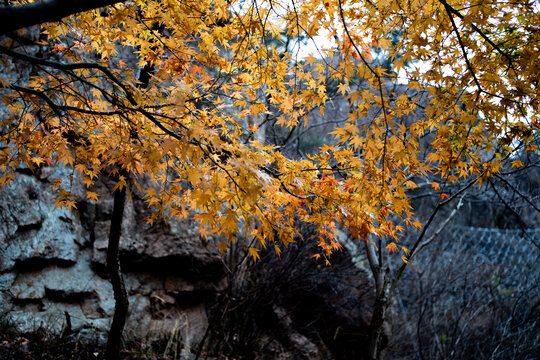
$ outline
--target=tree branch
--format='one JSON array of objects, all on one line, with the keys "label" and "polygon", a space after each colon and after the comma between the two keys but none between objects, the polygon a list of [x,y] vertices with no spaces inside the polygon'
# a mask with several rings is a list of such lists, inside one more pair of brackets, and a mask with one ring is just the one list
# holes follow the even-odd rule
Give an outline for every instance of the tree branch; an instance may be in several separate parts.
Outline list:
[{"label": "tree branch", "polygon": [[[67,105],[63,105],[55,103],[46,93],[41,91],[13,84],[10,84],[9,88],[17,91],[33,95],[38,97],[45,101],[50,108],[59,116],[63,115],[58,111],[72,111],[85,114],[91,115],[104,116],[108,116],[119,115],[123,113],[122,111],[98,111],[90,109],[81,108]],[[0,89],[7,88],[1,85],[0,85]]]},{"label": "tree branch", "polygon": [[47,0],[39,2],[24,5],[14,6],[6,6],[0,8],[0,35],[22,28],[44,23],[58,21],[67,16],[81,12],[91,10],[102,7],[125,1],[126,0]]},{"label": "tree branch", "polygon": [[[496,44],[480,29],[475,25],[471,23],[470,25],[475,32],[477,33],[489,44],[498,52],[507,59],[511,68],[515,71],[513,64],[512,58],[505,52]],[[446,10],[449,14],[453,14],[462,20],[464,19],[464,16],[450,5],[448,3],[446,0],[438,0],[444,6]]]},{"label": "tree branch", "polygon": [[[419,245],[415,253],[416,254],[435,240],[446,227],[462,206],[463,204],[463,196],[462,196],[459,201],[455,209],[448,215],[444,221],[434,233],[425,241]],[[409,257],[409,262],[412,257],[412,255],[410,259]]]},{"label": "tree branch", "polygon": [[94,69],[100,71],[114,83],[122,89],[131,105],[137,105],[137,103],[133,96],[128,89],[125,84],[122,83],[119,78],[114,75],[107,67],[100,64],[84,62],[76,63],[63,63],[51,61],[15,51],[3,46],[0,46],[0,52],[18,59],[32,63],[54,68],[68,72],[68,71],[80,69]]},{"label": "tree branch", "polygon": [[468,58],[468,55],[456,24],[453,18],[453,14],[452,9],[446,2],[442,2],[444,5],[453,28],[464,57],[468,69],[472,76],[475,83],[478,88],[479,92],[477,96],[478,101],[478,97],[483,90],[481,86],[474,70]]},{"label": "tree branch", "polygon": [[403,263],[399,268],[392,282],[390,291],[392,295],[393,294],[399,280],[402,275],[408,264],[410,259],[414,256],[418,248],[421,244],[427,230],[431,224],[436,215],[441,208],[459,196],[467,190],[478,181],[478,179],[484,175],[484,172],[477,177],[468,183],[468,184],[451,196],[446,201],[440,202],[440,198],[427,222],[424,226],[421,232],[411,249],[407,258],[407,262],[403,262]]},{"label": "tree branch", "polygon": [[540,208],[531,201],[527,196],[523,194],[514,186],[507,180],[501,176],[497,174],[495,174],[495,177],[499,179],[505,183],[516,193],[522,198],[538,212],[540,213]]}]

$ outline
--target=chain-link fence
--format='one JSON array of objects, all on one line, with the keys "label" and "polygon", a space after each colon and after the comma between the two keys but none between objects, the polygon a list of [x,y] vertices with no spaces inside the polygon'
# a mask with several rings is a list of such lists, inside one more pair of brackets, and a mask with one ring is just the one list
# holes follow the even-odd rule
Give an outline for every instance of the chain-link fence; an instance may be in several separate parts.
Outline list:
[{"label": "chain-link fence", "polygon": [[398,307],[395,324],[399,329],[394,340],[393,358],[409,359],[535,359],[540,350],[540,264],[540,229],[527,229],[523,230],[468,227],[454,225],[448,227],[428,246],[415,257],[398,286]]},{"label": "chain-link fence", "polygon": [[451,226],[446,229],[442,247],[444,255],[450,257],[467,255],[472,261],[472,265],[480,266],[491,265],[496,266],[501,273],[501,281],[507,287],[519,287],[538,279],[540,272],[539,262],[540,258],[540,229],[506,229]]}]

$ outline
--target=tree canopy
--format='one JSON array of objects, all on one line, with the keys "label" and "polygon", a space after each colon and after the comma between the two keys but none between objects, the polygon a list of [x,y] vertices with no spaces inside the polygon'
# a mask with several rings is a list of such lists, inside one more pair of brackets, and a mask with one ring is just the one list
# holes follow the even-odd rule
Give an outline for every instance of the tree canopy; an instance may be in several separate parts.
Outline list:
[{"label": "tree canopy", "polygon": [[[296,221],[317,225],[322,256],[341,246],[334,236],[338,227],[346,228],[354,238],[367,239],[371,234],[383,240],[378,246],[402,253],[405,262],[412,250],[398,244],[405,226],[423,227],[414,216],[407,193],[434,175],[441,180],[430,184],[444,205],[472,185],[480,185],[500,171],[505,160],[518,168],[523,165],[515,154],[535,150],[539,127],[540,26],[539,5],[536,1],[506,2],[426,0],[326,0],[272,1],[186,0],[70,2],[55,0],[40,2],[21,0],[0,7],[0,19],[15,19],[3,26],[0,51],[5,70],[0,77],[2,106],[0,164],[2,185],[9,184],[18,168],[57,164],[71,167],[87,187],[86,197],[91,201],[99,201],[91,186],[101,173],[121,173],[115,189],[129,185],[143,193],[148,205],[156,209],[149,223],[161,216],[184,218],[191,214],[201,223],[201,234],[218,234],[233,242],[239,231],[256,240],[249,253],[257,260],[259,249],[271,246],[278,252],[297,236]],[[297,156],[288,155],[283,148],[295,130],[310,126],[310,113],[323,113],[338,97],[348,102],[347,119],[332,131],[333,140],[313,152]],[[69,184],[55,181],[58,206],[74,207],[76,203]],[[287,135],[277,142],[266,139],[270,126],[282,128]],[[41,7],[42,11],[27,22],[19,22],[27,11]],[[463,182],[462,189],[451,194],[446,188],[447,184]],[[40,23],[40,35],[18,28]],[[314,44],[308,57],[300,50],[304,43]],[[62,10],[50,16],[47,4]],[[17,71],[22,64],[31,65],[32,71]],[[218,246],[223,252],[228,246],[226,240]]]}]

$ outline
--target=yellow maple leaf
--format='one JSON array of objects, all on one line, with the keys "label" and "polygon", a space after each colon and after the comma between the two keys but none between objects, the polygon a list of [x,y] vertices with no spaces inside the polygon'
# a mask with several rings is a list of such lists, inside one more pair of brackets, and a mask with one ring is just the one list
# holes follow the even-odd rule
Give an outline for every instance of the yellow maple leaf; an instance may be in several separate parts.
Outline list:
[{"label": "yellow maple leaf", "polygon": [[98,199],[100,195],[97,193],[90,191],[86,191],[86,195],[87,199],[91,200],[92,202],[96,202]]},{"label": "yellow maple leaf", "polygon": [[392,242],[390,243],[386,246],[386,247],[388,251],[388,253],[395,253],[398,249],[397,245],[393,242]]},{"label": "yellow maple leaf", "polygon": [[249,250],[249,256],[252,257],[253,261],[255,261],[260,260],[260,256],[259,254],[260,250],[256,248],[251,247],[247,250]]}]

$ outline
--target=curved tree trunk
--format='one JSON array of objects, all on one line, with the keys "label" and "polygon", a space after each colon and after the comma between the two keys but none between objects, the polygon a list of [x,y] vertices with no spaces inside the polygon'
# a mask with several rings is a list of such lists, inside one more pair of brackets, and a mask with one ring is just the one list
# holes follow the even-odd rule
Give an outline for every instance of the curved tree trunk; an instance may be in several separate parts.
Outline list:
[{"label": "curved tree trunk", "polygon": [[107,253],[107,267],[113,289],[115,302],[115,309],[113,318],[109,333],[105,356],[105,360],[115,360],[119,359],[122,332],[125,324],[129,305],[127,294],[120,269],[119,254],[119,246],[126,194],[126,185],[121,189],[116,190],[114,194],[114,202]]},{"label": "curved tree trunk", "polygon": [[[105,360],[115,360],[119,359],[119,355],[122,335],[126,320],[129,307],[129,302],[122,275],[120,270],[119,251],[119,244],[126,197],[127,185],[114,192],[114,202],[107,254],[107,267],[109,272],[115,300],[115,310],[109,333],[105,356]],[[139,77],[140,84],[137,86],[140,88],[146,88],[150,80],[150,75],[154,69],[153,65],[146,64],[141,70]],[[119,176],[124,176],[127,183],[127,171],[119,170]],[[152,29],[158,28],[156,24],[153,24]]]}]

